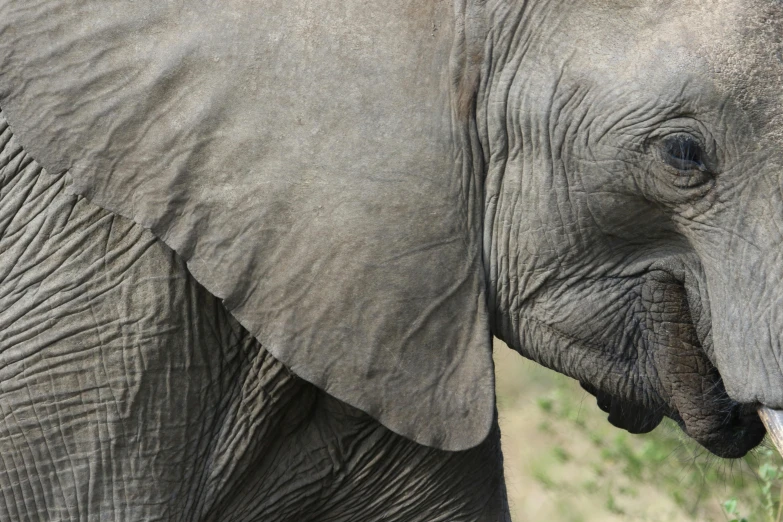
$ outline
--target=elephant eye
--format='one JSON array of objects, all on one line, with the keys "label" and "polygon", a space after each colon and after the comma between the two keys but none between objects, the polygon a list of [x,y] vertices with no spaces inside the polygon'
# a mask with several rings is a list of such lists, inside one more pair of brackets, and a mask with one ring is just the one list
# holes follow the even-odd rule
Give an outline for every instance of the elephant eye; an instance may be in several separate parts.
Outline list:
[{"label": "elephant eye", "polygon": [[698,139],[689,134],[683,134],[670,135],[661,139],[658,143],[660,158],[668,167],[667,179],[676,187],[680,189],[693,189],[703,187],[715,177],[706,164],[712,163],[708,160],[707,155]]},{"label": "elephant eye", "polygon": [[704,154],[701,146],[693,137],[686,135],[676,135],[665,138],[662,143],[662,152],[663,160],[670,166],[680,171],[706,170],[703,159]]}]

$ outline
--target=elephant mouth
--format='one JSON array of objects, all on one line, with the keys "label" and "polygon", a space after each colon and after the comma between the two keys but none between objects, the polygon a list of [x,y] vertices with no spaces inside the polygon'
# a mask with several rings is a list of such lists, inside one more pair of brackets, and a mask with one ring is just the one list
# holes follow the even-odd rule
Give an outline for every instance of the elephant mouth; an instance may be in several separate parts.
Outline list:
[{"label": "elephant mouth", "polygon": [[693,430],[693,423],[688,423],[680,416],[672,415],[673,420],[678,423],[681,429],[712,453],[723,458],[741,458],[761,443],[766,434],[766,429],[758,413],[756,405],[736,403],[727,398],[725,407],[717,411],[717,415],[713,414],[707,414],[700,420],[702,425]]},{"label": "elephant mouth", "polygon": [[[741,458],[762,442],[768,431],[759,415],[759,403],[739,403],[728,394],[722,377],[712,356],[710,315],[703,309],[697,295],[688,295],[685,279],[662,270],[650,271],[629,285],[637,291],[631,322],[624,316],[611,326],[603,329],[594,328],[597,337],[569,335],[559,328],[543,323],[554,338],[582,349],[584,354],[576,359],[581,363],[572,367],[566,366],[564,373],[578,380],[584,389],[596,397],[599,408],[608,414],[608,422],[633,434],[650,433],[666,416],[676,422],[684,433],[716,456],[724,458]],[[779,448],[783,448],[783,410],[776,417],[768,413],[765,418],[768,428],[773,422],[777,429]],[[584,360],[597,353],[606,357],[598,364],[583,364]],[[549,367],[562,369],[559,362],[540,357],[541,362]]]},{"label": "elephant mouth", "polygon": [[[720,372],[709,355],[711,339],[707,336],[699,336],[695,322],[707,318],[698,300],[688,298],[684,282],[668,273],[656,272],[648,275],[642,287],[643,320],[638,323],[635,368],[642,377],[634,379],[636,392],[622,398],[584,382],[581,386],[596,397],[599,408],[606,412],[610,423],[632,433],[646,433],[658,426],[665,415],[675,421],[686,434],[712,453],[722,458],[740,458],[762,442],[767,432],[758,412],[759,404],[743,404],[732,399],[727,392]],[[778,415],[769,414],[764,417],[779,426],[780,439],[783,443],[783,412]]]},{"label": "elephant mouth", "polygon": [[597,404],[600,409],[608,414],[608,420],[612,425],[625,430],[633,434],[641,434],[650,432],[659,425],[663,418],[663,413],[659,411],[654,412],[649,409],[639,406],[634,403],[619,398],[599,390],[588,383],[580,381],[582,388],[596,397]]},{"label": "elephant mouth", "polygon": [[768,431],[777,448],[783,454],[783,412],[765,408],[757,409],[756,405],[742,404],[732,401],[725,392],[720,405],[713,404],[712,411],[704,411],[701,415],[690,413],[685,414],[665,408],[654,410],[602,392],[587,383],[581,382],[582,388],[595,396],[600,409],[608,414],[608,421],[613,425],[634,434],[648,433],[658,426],[666,415],[675,421],[684,432],[710,452],[722,458],[740,458],[759,445]]}]

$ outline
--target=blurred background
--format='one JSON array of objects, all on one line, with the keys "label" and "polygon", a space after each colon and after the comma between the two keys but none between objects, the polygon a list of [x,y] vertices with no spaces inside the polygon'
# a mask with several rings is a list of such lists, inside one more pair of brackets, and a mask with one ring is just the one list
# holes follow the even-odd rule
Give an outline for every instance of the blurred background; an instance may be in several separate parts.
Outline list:
[{"label": "blurred background", "polygon": [[498,403],[508,492],[514,521],[694,521],[781,522],[781,480],[783,476],[783,462],[767,441],[743,459],[732,461],[718,459],[687,438],[675,424],[667,419],[648,435],[632,435],[609,424],[604,413],[597,407],[594,397],[583,391],[577,382],[533,363],[496,340],[495,351]]}]

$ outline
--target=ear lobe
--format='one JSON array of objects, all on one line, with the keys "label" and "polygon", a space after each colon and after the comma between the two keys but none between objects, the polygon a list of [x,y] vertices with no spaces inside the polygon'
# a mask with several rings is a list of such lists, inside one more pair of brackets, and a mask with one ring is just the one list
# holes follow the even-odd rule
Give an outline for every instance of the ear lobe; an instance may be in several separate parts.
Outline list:
[{"label": "ear lobe", "polygon": [[454,451],[478,445],[489,433],[494,413],[494,386],[481,254],[480,205],[475,190],[466,189],[454,142],[448,65],[454,37],[450,3],[347,1],[337,10],[331,2],[291,1],[261,11],[248,2],[196,3],[186,12],[155,1],[74,0],[66,7],[0,8],[0,106],[24,147],[50,171],[69,171],[73,191],[148,228],[182,256],[196,279],[212,292],[263,345],[296,374],[378,419],[392,430],[421,443]]}]

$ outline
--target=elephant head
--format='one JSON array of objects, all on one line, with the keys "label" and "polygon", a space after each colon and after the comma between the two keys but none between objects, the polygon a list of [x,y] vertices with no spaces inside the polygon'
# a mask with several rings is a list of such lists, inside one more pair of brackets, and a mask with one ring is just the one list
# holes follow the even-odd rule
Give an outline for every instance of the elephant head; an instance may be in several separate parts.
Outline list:
[{"label": "elephant head", "polygon": [[765,434],[756,408],[783,408],[781,265],[779,258],[783,241],[783,163],[781,75],[783,71],[783,11],[777,2],[579,2],[565,6],[504,4],[493,11],[488,56],[477,95],[477,130],[486,163],[484,237],[489,238],[484,257],[489,276],[490,307],[495,332],[523,354],[578,379],[608,413],[610,422],[634,432],[649,431],[666,415],[677,421],[686,433],[717,455],[737,458],[759,443]]},{"label": "elephant head", "polygon": [[664,415],[675,419],[689,435],[720,456],[740,456],[765,435],[756,408],[783,409],[781,250],[783,243],[781,45],[782,8],[772,0],[648,3],[633,1],[550,2],[513,0],[404,2],[247,2],[78,1],[0,4],[0,106],[23,147],[51,173],[66,173],[71,191],[150,230],[186,261],[190,273],[289,370],[410,439],[442,449],[464,450],[484,441],[494,421],[494,396],[490,340],[494,333],[523,355],[579,380],[609,413],[609,421],[636,433],[652,429]]}]

